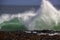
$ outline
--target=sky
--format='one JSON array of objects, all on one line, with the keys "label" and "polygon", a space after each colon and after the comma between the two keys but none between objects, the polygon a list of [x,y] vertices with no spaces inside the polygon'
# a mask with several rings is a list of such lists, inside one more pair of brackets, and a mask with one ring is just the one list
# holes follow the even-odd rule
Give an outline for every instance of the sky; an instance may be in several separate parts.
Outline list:
[{"label": "sky", "polygon": [[[0,0],[0,5],[40,5],[42,0]],[[51,0],[52,3],[56,5],[59,4],[60,6],[60,0]]]}]

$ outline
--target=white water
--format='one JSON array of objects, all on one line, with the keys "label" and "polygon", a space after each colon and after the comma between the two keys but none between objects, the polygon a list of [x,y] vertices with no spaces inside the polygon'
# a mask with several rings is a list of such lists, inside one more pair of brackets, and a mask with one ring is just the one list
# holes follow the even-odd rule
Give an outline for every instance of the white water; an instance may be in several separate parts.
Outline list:
[{"label": "white water", "polygon": [[27,13],[27,11],[23,13],[13,14],[2,14],[0,17],[0,23],[3,23],[4,21],[8,21],[14,18],[14,17],[18,17],[19,20],[20,18],[24,20],[23,21],[25,25],[25,27],[26,25],[28,29],[31,30],[37,30],[48,29],[52,29],[53,31],[53,27],[54,25],[57,26],[60,21],[59,22],[60,18],[60,15],[58,10],[47,0],[42,0],[41,7],[39,10],[38,9],[36,13],[33,11],[28,11]]},{"label": "white water", "polygon": [[35,15],[33,11],[28,11],[27,13],[27,11],[23,13],[11,14],[2,14],[0,17],[0,23],[3,23],[4,21],[8,21],[16,17],[19,19],[20,18],[25,22],[26,21],[30,19],[28,18],[35,16],[36,14]]},{"label": "white water", "polygon": [[42,0],[41,8],[37,11],[37,15],[35,19],[29,24],[28,23],[29,27],[29,30],[40,30],[45,29],[48,30],[46,29],[50,30],[54,30],[53,27],[58,25],[59,21],[60,23],[59,19],[60,21],[60,16],[59,11],[48,1],[50,0]]}]

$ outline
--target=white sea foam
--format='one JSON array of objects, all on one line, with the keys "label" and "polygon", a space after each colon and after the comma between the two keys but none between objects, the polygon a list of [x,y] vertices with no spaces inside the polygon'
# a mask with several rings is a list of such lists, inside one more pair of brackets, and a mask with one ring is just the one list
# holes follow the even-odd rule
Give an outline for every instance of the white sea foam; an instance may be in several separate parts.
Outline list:
[{"label": "white sea foam", "polygon": [[52,29],[53,31],[53,27],[58,25],[59,21],[60,23],[59,19],[60,21],[60,16],[59,11],[48,1],[50,0],[42,0],[41,6],[40,9],[36,12],[37,14],[36,18],[29,24],[28,23],[29,27],[29,30],[38,30],[47,29],[45,30],[49,29]]}]

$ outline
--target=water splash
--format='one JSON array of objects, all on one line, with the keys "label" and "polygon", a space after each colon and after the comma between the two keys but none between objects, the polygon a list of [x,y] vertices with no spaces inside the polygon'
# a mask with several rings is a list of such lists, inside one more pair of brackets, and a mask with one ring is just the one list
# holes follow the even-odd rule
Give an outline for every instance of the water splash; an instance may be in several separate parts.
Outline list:
[{"label": "water splash", "polygon": [[[36,18],[33,20],[34,21],[27,25],[29,25],[29,29],[31,27],[35,29],[32,29],[32,30],[43,30],[43,29],[46,29],[46,30],[48,29],[49,30],[50,29],[50,30],[55,30],[53,29],[54,26],[57,26],[59,24],[59,20],[60,20],[60,14],[59,14],[59,11],[48,0],[42,0],[42,3],[41,3],[41,8],[37,11],[38,14],[37,14]],[[31,29],[30,29],[31,30]]]},{"label": "water splash", "polygon": [[[36,14],[34,11],[27,11],[23,13],[13,14],[2,14],[0,17],[0,24],[4,22],[5,21],[9,21],[16,17],[17,17],[19,21],[21,18],[24,24],[28,29],[29,30],[41,30],[45,29],[48,30],[46,29],[51,30],[55,30],[56,27],[59,31],[60,30],[59,26],[60,27],[59,25],[60,23],[59,19],[60,21],[60,15],[58,10],[47,0],[42,0],[41,7],[37,10]],[[1,26],[0,28],[1,30]]]},{"label": "water splash", "polygon": [[30,17],[32,17],[36,15],[34,12],[35,11],[27,11],[23,13],[11,14],[2,14],[0,17],[0,24],[4,22],[4,21],[8,21],[13,19],[13,18],[17,17],[18,19],[21,18],[24,22],[30,19]]},{"label": "water splash", "polygon": [[[16,27],[13,27],[13,28],[16,28],[16,29],[20,27],[17,27],[17,26],[20,26],[22,22],[22,25],[25,25],[29,21],[29,19],[31,19],[32,17],[35,16],[36,14],[34,14],[34,11],[31,10],[31,11],[27,11],[23,13],[17,13],[17,14],[3,14],[0,16],[0,28],[1,30],[8,30],[9,29],[11,31],[11,28],[9,29],[10,26],[9,27],[7,27],[8,29],[5,28],[7,25],[11,25],[12,26],[16,24],[17,25]],[[12,22],[8,22],[12,20],[19,20],[17,22],[14,22],[12,21]],[[2,26],[4,26],[5,25],[5,27],[3,27],[4,29],[2,29]],[[25,28],[25,26],[20,28],[21,31],[21,28]],[[16,19],[14,19],[15,17]],[[24,29],[22,29],[23,31]],[[27,30],[27,27],[26,27]],[[22,20],[22,21],[21,21]],[[20,23],[19,22],[20,22]],[[13,31],[13,30],[12,31]]]}]

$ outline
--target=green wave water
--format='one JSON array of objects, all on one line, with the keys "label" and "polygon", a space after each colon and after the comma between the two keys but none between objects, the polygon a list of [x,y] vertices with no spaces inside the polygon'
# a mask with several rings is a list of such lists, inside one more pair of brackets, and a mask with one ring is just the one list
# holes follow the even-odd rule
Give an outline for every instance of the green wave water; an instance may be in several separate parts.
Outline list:
[{"label": "green wave water", "polygon": [[22,19],[18,20],[17,16],[16,18],[14,18],[9,21],[4,21],[4,22],[0,24],[0,27],[2,31],[11,31],[22,30],[27,30],[26,26],[24,25]]}]

